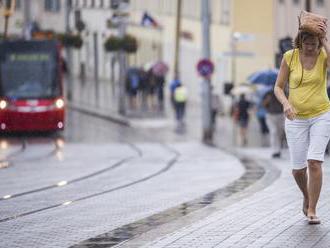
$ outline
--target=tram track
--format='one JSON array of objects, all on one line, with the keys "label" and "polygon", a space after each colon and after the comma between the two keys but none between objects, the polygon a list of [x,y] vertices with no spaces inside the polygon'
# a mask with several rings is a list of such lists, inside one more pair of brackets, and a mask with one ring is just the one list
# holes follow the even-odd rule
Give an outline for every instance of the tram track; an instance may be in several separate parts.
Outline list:
[{"label": "tram track", "polygon": [[[41,187],[35,189],[22,192],[14,194],[8,194],[0,198],[0,202],[2,201],[9,200],[15,198],[32,194],[56,188],[61,187],[75,183],[100,175],[106,172],[108,172],[122,165],[132,159],[136,157],[133,156],[128,156],[111,165],[105,168],[83,176],[67,181],[61,181],[55,184],[52,184],[47,186]],[[129,143],[127,143],[129,147],[130,147],[137,153],[138,157],[142,157],[143,153],[142,152],[138,147],[133,144]]]},{"label": "tram track", "polygon": [[[133,186],[151,179],[156,177],[166,172],[172,168],[180,156],[180,153],[172,148],[164,144],[160,144],[167,150],[174,154],[166,163],[162,168],[155,172],[143,177],[133,181],[117,186],[107,189],[103,191],[88,195],[76,198],[70,201],[66,201],[41,208],[16,214],[5,218],[0,219],[0,223],[6,222],[11,220],[15,220],[22,217],[31,215],[62,206],[68,205],[96,197],[110,193]],[[127,157],[107,168],[79,178],[69,181],[71,182],[64,185],[71,184],[88,179],[109,171],[122,165],[128,162],[128,161],[134,157]],[[15,194],[15,198],[22,196],[35,193],[49,190],[59,186],[57,184],[49,186],[30,191]],[[128,144],[137,151],[139,157],[143,157],[143,152],[137,148],[134,144]],[[10,200],[9,198],[5,200]]]},{"label": "tram track", "polygon": [[50,151],[45,154],[30,158],[21,158],[22,155],[28,150],[30,145],[26,138],[22,138],[20,141],[20,148],[17,150],[10,153],[0,160],[0,167],[1,169],[1,164],[7,164],[6,168],[7,167],[15,165],[17,163],[30,162],[39,161],[50,157],[56,154],[61,148],[59,144],[58,143],[58,139],[56,138],[42,138],[45,140],[49,140],[51,141],[47,143],[52,143],[54,147]]},{"label": "tram track", "polygon": [[[52,144],[53,148],[45,154],[39,155],[34,157],[26,158],[20,158],[20,156],[16,156],[10,159],[12,162],[13,163],[20,163],[40,161],[48,158],[54,156],[60,149],[61,151],[61,146],[59,140],[61,139],[50,137],[52,138],[43,138],[44,141],[50,141],[46,143],[48,143]],[[28,150],[30,145],[26,140],[26,146],[25,150]]]}]

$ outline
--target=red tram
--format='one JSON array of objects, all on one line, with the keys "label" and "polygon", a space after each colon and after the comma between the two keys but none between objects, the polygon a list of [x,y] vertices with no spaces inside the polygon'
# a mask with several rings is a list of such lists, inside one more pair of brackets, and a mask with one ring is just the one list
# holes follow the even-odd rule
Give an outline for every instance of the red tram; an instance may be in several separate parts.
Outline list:
[{"label": "red tram", "polygon": [[0,43],[0,131],[50,131],[63,130],[64,126],[65,107],[65,103],[63,95],[63,82],[61,52],[60,44],[53,40],[35,40],[31,41],[4,41]]}]

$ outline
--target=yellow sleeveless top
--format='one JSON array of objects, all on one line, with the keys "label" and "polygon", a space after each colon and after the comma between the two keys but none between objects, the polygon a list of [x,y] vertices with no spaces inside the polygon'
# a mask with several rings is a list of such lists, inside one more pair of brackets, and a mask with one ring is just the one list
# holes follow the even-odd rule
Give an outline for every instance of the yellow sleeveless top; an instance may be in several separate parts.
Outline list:
[{"label": "yellow sleeveless top", "polygon": [[302,70],[302,66],[300,62],[298,49],[295,49],[288,51],[284,54],[284,58],[290,70],[289,81],[289,102],[294,107],[297,112],[297,117],[302,119],[315,117],[330,110],[330,102],[327,93],[327,56],[326,52],[322,49],[321,50],[314,67],[310,70],[304,69],[302,82],[301,83]]}]

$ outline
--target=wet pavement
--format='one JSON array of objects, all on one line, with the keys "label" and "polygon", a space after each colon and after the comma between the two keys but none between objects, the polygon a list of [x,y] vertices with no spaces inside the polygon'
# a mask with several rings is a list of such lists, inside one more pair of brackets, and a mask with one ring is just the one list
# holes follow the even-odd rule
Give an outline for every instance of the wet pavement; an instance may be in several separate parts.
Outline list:
[{"label": "wet pavement", "polygon": [[[148,218],[124,226],[96,236],[96,240],[89,238],[75,247],[93,247],[98,244],[105,247],[116,245],[116,247],[299,247],[330,247],[328,230],[329,214],[327,214],[329,206],[325,200],[330,192],[324,189],[320,202],[320,215],[324,224],[314,227],[308,226],[304,217],[301,212],[302,199],[298,190],[292,179],[287,152],[286,150],[282,159],[276,160],[270,159],[271,151],[267,148],[268,139],[264,140],[259,133],[258,126],[254,118],[249,130],[249,144],[247,148],[242,148],[237,145],[237,138],[232,137],[237,131],[228,117],[218,118],[216,144],[237,157],[241,158],[242,164],[252,159],[254,168],[262,168],[263,172],[261,177],[246,187],[242,185],[239,191],[217,200],[212,199],[213,195],[209,195],[212,201],[205,201],[205,206],[168,222],[162,222],[157,219],[158,215],[149,217],[152,228],[146,228]],[[200,127],[194,127],[194,122],[190,120],[189,125],[193,131],[192,137],[199,139],[195,134]],[[330,163],[327,157],[325,164],[325,178],[329,177],[329,171],[326,166]],[[231,184],[218,191],[230,192]],[[182,204],[176,207],[180,214],[186,205]],[[188,120],[195,119],[188,116]],[[193,107],[199,107],[196,103]],[[324,188],[328,188],[326,183]],[[166,211],[162,213],[166,216]]]},{"label": "wet pavement", "polygon": [[96,95],[94,85],[86,81],[84,86],[75,85],[75,93],[67,119],[67,127],[63,135],[44,137],[3,138],[0,142],[0,155],[3,163],[10,165],[0,170],[0,229],[1,247],[298,247],[329,247],[330,204],[326,199],[330,196],[328,158],[325,164],[325,183],[320,202],[319,213],[323,224],[315,227],[308,226],[301,212],[302,200],[291,176],[286,150],[282,159],[270,160],[270,149],[264,147],[254,119],[250,128],[248,147],[238,147],[233,136],[235,129],[229,117],[218,118],[215,140],[218,147],[206,146],[200,143],[201,129],[199,103],[189,102],[186,133],[176,133],[171,111],[167,111],[161,115],[148,114],[148,119],[135,114],[135,118],[124,118],[115,113],[116,105],[113,101],[110,84],[101,84],[102,90]]},{"label": "wet pavement", "polygon": [[238,179],[224,187],[212,192],[206,194],[199,198],[181,204],[175,207],[153,215],[138,221],[110,231],[93,238],[87,240],[72,247],[96,247],[100,244],[105,245],[109,247],[117,245],[129,240],[136,238],[143,234],[155,229],[159,227],[172,222],[190,214],[195,211],[202,209],[216,202],[220,202],[236,193],[243,191],[246,188],[250,186],[258,180],[265,174],[265,170],[261,167],[257,166],[247,159],[242,159],[242,163],[247,171]]},{"label": "wet pavement", "polygon": [[[138,239],[129,241],[117,247],[254,247],[311,247],[324,248],[329,247],[330,235],[330,230],[329,226],[330,220],[330,203],[328,200],[330,195],[329,186],[329,180],[325,180],[325,184],[321,196],[318,213],[322,221],[322,225],[316,226],[308,225],[306,218],[302,213],[302,197],[291,177],[290,168],[286,165],[288,162],[288,156],[286,153],[283,159],[271,161],[274,167],[281,171],[281,176],[273,183],[266,188],[258,191],[251,195],[213,213],[191,223],[187,223],[182,227],[157,237],[155,233],[162,233],[162,230],[154,230],[153,233],[143,235]],[[245,155],[267,159],[269,152],[265,149],[245,149],[242,151]],[[329,165],[330,165],[328,158],[325,167],[325,176],[327,179],[330,175]]]},{"label": "wet pavement", "polygon": [[[0,219],[1,242],[3,247],[67,247],[78,244],[82,241],[145,219],[181,205],[186,202],[191,204],[187,211],[198,206],[201,200],[195,203],[192,201],[226,186],[233,181],[238,180],[244,174],[244,170],[239,161],[231,156],[216,149],[207,147],[197,143],[190,142],[167,145],[151,143],[127,144],[66,144],[61,149],[62,157],[55,156],[43,158],[41,164],[34,161],[20,161],[0,172],[0,181],[7,187],[1,187],[1,194],[14,196],[0,201],[1,214]],[[223,161],[219,167],[219,160]]]}]

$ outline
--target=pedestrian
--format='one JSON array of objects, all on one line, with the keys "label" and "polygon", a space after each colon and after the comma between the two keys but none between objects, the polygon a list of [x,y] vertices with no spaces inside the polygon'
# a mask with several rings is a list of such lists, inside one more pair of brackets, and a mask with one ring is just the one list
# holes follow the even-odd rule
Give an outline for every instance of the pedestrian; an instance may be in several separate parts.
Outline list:
[{"label": "pedestrian", "polygon": [[61,64],[62,70],[65,75],[69,75],[70,73],[67,63],[66,59],[63,57],[61,57],[61,62],[62,62]]},{"label": "pedestrian", "polygon": [[137,108],[137,95],[140,83],[140,78],[139,71],[135,69],[130,69],[132,70],[128,70],[126,78],[126,91],[128,95],[129,99],[129,105],[132,110],[136,110]]},{"label": "pedestrian", "polygon": [[221,112],[221,104],[219,95],[215,93],[212,84],[211,86],[211,117],[212,129],[215,130],[216,126],[216,119],[219,112]]},{"label": "pedestrian", "polygon": [[257,102],[256,111],[256,116],[259,124],[261,136],[262,138],[262,144],[265,145],[266,145],[266,139],[269,132],[269,130],[268,126],[266,122],[266,111],[264,107],[262,105],[261,101],[259,101]]},{"label": "pedestrian", "polygon": [[162,75],[155,75],[156,88],[157,92],[158,106],[158,110],[162,112],[164,111],[164,95],[165,77]]},{"label": "pedestrian", "polygon": [[156,110],[157,106],[156,101],[156,96],[155,96],[157,92],[155,91],[157,90],[156,81],[155,75],[153,74],[152,69],[149,69],[147,72],[147,80],[148,98],[148,108],[152,111]]},{"label": "pedestrian", "polygon": [[175,89],[174,92],[174,101],[176,116],[177,123],[178,125],[178,129],[183,128],[185,124],[184,121],[185,111],[187,99],[187,90],[185,86],[181,83],[179,83]]},{"label": "pedestrian", "polygon": [[149,91],[148,86],[148,75],[146,71],[142,68],[139,71],[140,84],[139,85],[139,90],[141,102],[141,111],[148,111],[148,95]]},{"label": "pedestrian", "polygon": [[174,76],[176,77],[171,81],[170,86],[170,101],[173,108],[175,111],[175,107],[174,94],[175,90],[181,83],[180,78],[179,80],[178,76]]},{"label": "pedestrian", "polygon": [[245,94],[241,94],[239,98],[239,100],[236,106],[236,118],[239,128],[240,137],[241,143],[243,146],[246,146],[248,142],[247,136],[247,132],[249,121],[249,110],[251,107],[251,102],[246,99]]},{"label": "pedestrian", "polygon": [[[330,48],[326,38],[326,23],[321,23],[317,25],[324,33],[323,37],[318,36],[300,29],[294,41],[294,49],[287,51],[282,60],[274,91],[277,98],[282,104],[284,113],[286,117],[285,122],[285,128],[286,136],[293,168],[293,176],[304,197],[303,204],[303,213],[307,216],[309,224],[320,224],[320,220],[316,214],[316,209],[322,185],[322,164],[326,147],[329,140],[330,128],[330,103],[326,92],[327,72],[327,67],[329,67],[330,52]],[[289,97],[287,98],[284,91],[288,81]]]},{"label": "pedestrian", "polygon": [[267,93],[266,93],[263,99],[262,103],[266,111],[266,122],[270,130],[270,141],[272,152],[272,158],[279,158],[281,157],[281,153],[282,141],[284,130],[284,118],[282,106],[280,102],[277,99],[275,95],[273,90],[271,90]]}]

